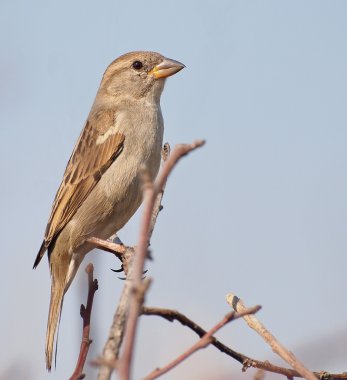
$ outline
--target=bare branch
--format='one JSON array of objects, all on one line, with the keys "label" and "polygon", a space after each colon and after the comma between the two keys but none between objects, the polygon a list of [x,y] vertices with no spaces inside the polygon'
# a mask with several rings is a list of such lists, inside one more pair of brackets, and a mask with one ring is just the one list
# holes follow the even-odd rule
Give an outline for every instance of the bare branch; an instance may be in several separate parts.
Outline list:
[{"label": "bare branch", "polygon": [[84,379],[85,375],[83,374],[83,370],[86,359],[89,349],[89,347],[92,342],[89,337],[90,329],[90,323],[93,301],[95,293],[98,288],[98,283],[97,279],[93,279],[93,264],[89,263],[85,270],[88,276],[88,291],[87,302],[86,306],[81,305],[80,314],[82,318],[83,322],[83,326],[82,339],[80,349],[79,357],[77,362],[76,367],[70,379],[71,380],[77,380]]},{"label": "bare branch", "polygon": [[181,158],[188,154],[192,151],[204,145],[205,141],[201,140],[197,140],[191,144],[182,144],[176,145],[174,149],[163,166],[162,170],[156,181],[156,190],[157,192],[161,191],[164,187],[168,177],[174,167]]},{"label": "bare branch", "polygon": [[144,287],[141,283],[145,262],[147,256],[153,211],[158,196],[163,190],[169,175],[180,158],[197,148],[202,146],[205,143],[202,141],[197,141],[192,144],[182,145],[176,146],[164,164],[162,169],[154,185],[151,180],[148,172],[145,169],[142,174],[143,187],[144,191],[144,208],[140,230],[139,240],[134,261],[133,282],[133,290],[130,294],[129,313],[127,321],[126,334],[126,338],[124,344],[124,352],[122,360],[119,366],[119,375],[121,380],[129,380],[132,361],[134,341],[137,328],[137,321],[144,301],[145,293],[148,288],[148,285]]},{"label": "bare branch", "polygon": [[[254,315],[248,315],[243,317],[248,325],[258,333],[271,347],[273,351],[277,354],[283,359],[303,377],[308,380],[317,380],[316,376],[310,371],[295,357],[293,353],[289,352],[264,326]],[[235,311],[240,312],[246,309],[246,307],[243,302],[239,298],[232,294],[227,294],[227,302]]]},{"label": "bare branch", "polygon": [[212,343],[214,339],[213,335],[224,326],[231,321],[244,316],[245,315],[256,313],[261,307],[256,305],[255,307],[245,310],[239,314],[235,312],[228,313],[224,318],[205,334],[200,340],[179,356],[174,360],[162,368],[158,368],[153,371],[142,380],[152,380],[157,378],[166,373],[181,363],[194,353]]},{"label": "bare branch", "polygon": [[[159,213],[162,209],[163,207],[161,203],[162,203],[162,199],[163,197],[166,184],[166,182],[165,182],[161,190],[159,191],[157,196],[155,202],[152,213],[150,227],[149,236],[148,240],[150,241]],[[165,143],[162,150],[162,159],[164,163],[166,162],[170,154],[171,150],[169,143]]]},{"label": "bare branch", "polygon": [[[211,344],[222,352],[236,360],[243,365],[242,371],[246,371],[249,367],[263,369],[267,371],[283,375],[289,378],[301,376],[297,372],[291,369],[283,368],[272,364],[268,361],[263,362],[249,357],[241,353],[235,351],[222,343],[215,337]],[[201,337],[206,334],[206,331],[196,323],[181,313],[175,310],[151,307],[143,307],[142,315],[157,315],[171,322],[176,320],[184,326],[186,326],[196,333],[197,335]]]},{"label": "bare branch", "polygon": [[[172,322],[175,320],[179,322],[184,326],[188,327],[197,334],[200,338],[208,332],[201,327],[196,323],[181,313],[176,310],[144,306],[142,309],[142,315],[149,316],[154,315],[159,316],[165,319],[170,322]],[[224,353],[233,358],[242,364],[247,360],[251,359],[246,356],[231,349],[219,341],[219,340],[215,338],[211,344]]]},{"label": "bare branch", "polygon": [[[267,361],[261,361],[249,357],[233,350],[229,347],[220,342],[217,338],[213,338],[211,344],[222,352],[236,360],[243,365],[242,370],[244,372],[249,368],[254,368],[282,375],[290,379],[301,376],[297,371],[275,365]],[[153,315],[159,316],[170,322],[176,320],[184,326],[186,326],[196,333],[197,335],[201,337],[206,334],[206,331],[193,321],[178,311],[170,309],[150,307],[143,307],[142,311],[142,315],[152,316]],[[333,374],[324,371],[322,372],[314,372],[315,376],[321,379],[338,380],[347,380],[347,373]]]},{"label": "bare branch", "polygon": [[126,334],[126,338],[124,344],[124,351],[122,359],[119,364],[118,370],[119,378],[122,380],[128,380],[130,377],[131,364],[134,350],[134,344],[137,327],[137,318],[144,301],[145,294],[149,286],[149,281],[142,282],[142,276],[147,255],[149,242],[148,240],[153,209],[156,197],[153,184],[148,171],[144,169],[142,172],[142,178],[144,197],[144,211],[141,224],[139,240],[133,264],[132,288],[131,290],[129,304],[129,314],[127,319]]}]

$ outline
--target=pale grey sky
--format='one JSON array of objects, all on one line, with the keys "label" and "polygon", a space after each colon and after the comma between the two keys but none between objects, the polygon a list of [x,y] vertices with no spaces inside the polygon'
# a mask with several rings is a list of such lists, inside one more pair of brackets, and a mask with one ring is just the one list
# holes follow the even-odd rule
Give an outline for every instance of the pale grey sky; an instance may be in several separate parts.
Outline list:
[{"label": "pale grey sky", "polygon": [[[88,113],[104,69],[116,57],[130,50],[154,50],[186,64],[186,69],[168,80],[162,102],[165,125],[165,140],[173,144],[204,138],[207,146],[183,160],[170,178],[164,200],[164,209],[159,218],[152,242],[154,261],[148,264],[149,273],[154,279],[148,298],[148,305],[176,308],[208,329],[228,311],[224,296],[230,291],[237,293],[249,305],[261,303],[264,309],[258,314],[266,326],[310,367],[315,370],[346,371],[347,333],[347,309],[345,304],[347,255],[347,109],[347,2],[342,0],[184,1],[166,2],[150,1],[29,1],[3,0],[0,5],[0,106],[2,121],[0,144],[2,181],[0,192],[2,249],[0,338],[1,336],[0,379],[66,379],[71,373],[77,357],[81,327],[79,307],[85,298],[80,291],[86,281],[83,269],[92,258],[99,257],[94,269],[100,285],[92,317],[93,356],[101,352],[123,283],[109,269],[119,265],[108,254],[94,253],[87,257],[77,279],[65,298],[60,332],[57,370],[47,375],[44,364],[44,342],[50,285],[47,262],[43,262],[35,272],[31,268],[42,238],[53,198],[72,148]],[[195,336],[180,326],[146,316],[141,321],[135,360],[135,378],[140,378],[155,367],[163,365],[195,341]],[[215,378],[241,371],[239,365],[210,347],[165,377],[169,380]],[[220,332],[221,339],[235,349],[259,359],[274,359],[271,350],[239,321]],[[123,241],[131,245],[138,239],[138,214],[119,235]]]}]

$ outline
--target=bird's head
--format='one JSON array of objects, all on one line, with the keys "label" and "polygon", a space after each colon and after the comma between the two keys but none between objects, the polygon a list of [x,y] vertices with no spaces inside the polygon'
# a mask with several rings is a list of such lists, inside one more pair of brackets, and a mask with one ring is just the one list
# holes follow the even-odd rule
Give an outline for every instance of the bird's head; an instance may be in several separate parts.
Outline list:
[{"label": "bird's head", "polygon": [[163,89],[166,78],[176,73],[185,67],[181,62],[166,58],[158,53],[152,52],[139,51],[128,53],[118,58],[109,65],[104,74],[99,91],[110,96],[128,96],[134,98],[142,98],[146,97],[159,101],[161,93]]}]

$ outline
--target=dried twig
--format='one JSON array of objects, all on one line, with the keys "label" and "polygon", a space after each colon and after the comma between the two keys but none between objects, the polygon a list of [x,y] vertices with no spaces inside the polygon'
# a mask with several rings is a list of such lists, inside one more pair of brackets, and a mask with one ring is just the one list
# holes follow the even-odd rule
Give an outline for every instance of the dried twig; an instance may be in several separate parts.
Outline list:
[{"label": "dried twig", "polygon": [[[289,352],[264,326],[254,315],[243,316],[248,325],[262,336],[265,341],[270,345],[273,351],[277,354],[283,359],[303,377],[308,380],[317,380],[316,376],[310,371],[295,357],[293,353]],[[235,311],[240,312],[246,309],[246,307],[243,302],[239,298],[232,294],[227,294],[227,302]]]},{"label": "dried twig", "polygon": [[[301,375],[296,371],[292,369],[282,367],[275,365],[268,361],[263,361],[257,360],[235,351],[221,342],[216,338],[210,343],[222,352],[243,364],[242,371],[245,371],[249,368],[254,368],[282,375],[290,379],[296,377],[301,377]],[[154,315],[159,316],[171,322],[176,320],[193,331],[199,336],[201,337],[206,334],[206,331],[193,321],[178,311],[170,309],[150,307],[143,307],[142,311],[142,315],[148,315],[146,316]],[[347,380],[347,373],[333,374],[324,371],[322,372],[314,372],[315,376],[320,379],[339,380]]]},{"label": "dried twig", "polygon": [[79,355],[75,370],[69,380],[77,380],[84,379],[85,375],[83,374],[83,370],[86,359],[88,353],[89,347],[92,342],[89,337],[90,329],[90,324],[91,314],[94,296],[95,293],[98,288],[98,283],[97,279],[93,279],[93,264],[89,263],[85,270],[88,276],[88,293],[86,307],[82,303],[80,310],[80,314],[83,320],[83,327],[82,338]]},{"label": "dried twig", "polygon": [[166,373],[181,363],[194,353],[199,350],[207,346],[212,343],[214,339],[213,335],[224,326],[231,321],[244,316],[255,313],[262,307],[257,306],[245,310],[240,313],[233,312],[229,313],[218,323],[211,329],[197,342],[174,360],[162,368],[158,368],[153,371],[142,380],[152,380],[157,378]]},{"label": "dried twig", "polygon": [[[246,371],[249,367],[263,369],[267,371],[283,375],[289,378],[296,376],[300,376],[297,372],[291,369],[283,368],[272,364],[268,361],[265,362],[254,359],[233,350],[229,347],[225,345],[216,338],[210,343],[222,352],[236,360],[243,365],[242,371]],[[143,315],[157,315],[171,322],[176,320],[193,331],[199,336],[201,337],[206,334],[206,331],[196,323],[181,313],[175,310],[150,307],[143,307],[142,312]]]},{"label": "dried twig", "polygon": [[[171,322],[176,320],[193,331],[200,337],[204,336],[206,334],[206,330],[205,330],[196,323],[181,313],[176,310],[144,306],[142,309],[142,315],[148,315],[146,316],[154,315],[159,316]],[[214,338],[213,342],[210,343],[217,348],[222,352],[233,358],[242,364],[243,364],[245,360],[249,359],[248,357],[231,349],[219,341],[218,339]]]},{"label": "dried twig", "polygon": [[[148,240],[150,241],[159,213],[163,208],[162,204],[162,200],[164,193],[166,182],[165,182],[162,187],[159,191],[157,196],[155,202],[152,213],[150,227],[149,235]],[[171,149],[169,144],[165,143],[162,150],[162,158],[164,163],[166,162],[170,154]]]},{"label": "dried twig", "polygon": [[180,145],[176,147],[167,159],[155,183],[152,183],[148,172],[144,170],[142,175],[144,192],[144,208],[140,230],[139,240],[137,248],[137,253],[134,260],[133,285],[133,290],[130,295],[129,313],[128,317],[126,330],[127,332],[124,344],[124,354],[119,367],[119,375],[121,380],[128,380],[130,377],[130,372],[132,361],[134,342],[137,326],[137,322],[144,299],[145,293],[148,287],[147,283],[141,283],[144,266],[147,254],[151,229],[151,223],[154,209],[158,195],[162,193],[169,175],[180,158],[184,156],[193,150],[203,145],[204,141],[197,141],[192,144]]},{"label": "dried twig", "polygon": [[143,218],[141,223],[139,241],[133,263],[133,271],[131,279],[132,283],[132,288],[130,293],[129,306],[129,312],[126,324],[126,338],[124,344],[124,353],[118,367],[118,375],[121,380],[128,380],[130,377],[131,364],[134,350],[134,343],[136,331],[138,314],[143,304],[146,291],[149,285],[148,279],[142,282],[142,278],[149,242],[148,238],[149,236],[151,219],[155,200],[155,196],[153,183],[147,170],[144,169],[142,173],[142,179],[144,191],[144,209]]}]

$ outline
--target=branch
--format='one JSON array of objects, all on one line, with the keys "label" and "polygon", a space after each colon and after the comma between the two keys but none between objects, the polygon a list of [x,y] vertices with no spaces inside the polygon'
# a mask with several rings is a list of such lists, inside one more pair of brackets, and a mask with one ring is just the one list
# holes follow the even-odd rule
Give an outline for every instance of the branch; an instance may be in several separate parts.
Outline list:
[{"label": "branch", "polygon": [[[166,182],[163,185],[161,190],[159,191],[157,196],[155,202],[152,213],[150,227],[149,236],[148,240],[150,241],[159,213],[163,208],[162,204],[161,204],[164,193]],[[164,163],[166,162],[170,154],[171,149],[169,144],[165,143],[162,150],[162,159]]]},{"label": "branch", "polygon": [[[243,365],[242,370],[244,373],[249,367],[256,368],[283,375],[289,378],[300,376],[297,372],[291,369],[283,368],[272,364],[268,361],[263,362],[249,357],[241,353],[235,351],[222,343],[215,337],[211,344],[222,352],[236,360]],[[201,337],[206,334],[206,331],[196,323],[179,312],[174,310],[150,307],[143,307],[142,315],[157,315],[171,322],[176,320],[184,326],[186,326],[196,333],[197,335]]]},{"label": "branch", "polygon": [[[233,350],[229,347],[220,342],[217,338],[214,338],[211,344],[221,351],[239,362],[243,365],[242,370],[244,372],[249,368],[253,368],[257,369],[282,375],[290,379],[301,376],[297,371],[275,365],[267,361],[260,361]],[[206,334],[206,331],[193,321],[181,313],[175,310],[169,309],[150,307],[143,307],[142,311],[142,315],[148,315],[146,316],[154,315],[159,316],[170,322],[176,320],[184,326],[186,326],[196,333],[200,337]],[[339,380],[347,380],[347,373],[333,374],[323,371],[321,372],[314,372],[315,376],[320,379]]]},{"label": "branch", "polygon": [[148,278],[146,282],[141,282],[144,269],[145,261],[147,257],[149,241],[150,226],[156,195],[154,191],[154,187],[148,171],[143,168],[142,175],[143,189],[144,195],[144,211],[140,229],[139,243],[138,244],[133,264],[132,285],[129,301],[129,312],[127,320],[126,333],[126,338],[124,344],[124,352],[118,368],[118,375],[121,380],[128,380],[130,377],[131,364],[134,350],[134,344],[137,326],[137,320],[139,312],[143,304],[146,292],[149,286]]},{"label": "branch", "polygon": [[144,208],[140,230],[139,241],[133,265],[134,266],[133,279],[133,289],[130,295],[129,312],[126,329],[126,338],[124,344],[124,354],[119,369],[119,377],[123,380],[129,380],[130,376],[130,372],[133,354],[134,341],[137,328],[137,321],[143,304],[145,293],[148,288],[149,284],[141,283],[146,258],[147,258],[148,247],[151,230],[151,224],[153,212],[158,195],[163,192],[168,177],[174,167],[181,158],[197,148],[202,146],[205,143],[202,141],[197,141],[192,144],[180,145],[176,147],[167,159],[163,166],[162,170],[155,183],[153,184],[150,178],[148,171],[144,170],[142,176],[144,192]]},{"label": "branch", "polygon": [[88,290],[87,303],[85,307],[82,303],[80,310],[80,314],[82,318],[83,322],[83,327],[82,338],[79,355],[75,370],[69,380],[78,380],[86,378],[84,372],[83,374],[83,369],[86,359],[88,353],[89,347],[92,342],[89,337],[90,329],[90,323],[92,307],[93,303],[94,295],[98,288],[98,283],[97,279],[93,279],[93,264],[89,263],[85,270],[88,276]]},{"label": "branch", "polygon": [[[196,323],[181,313],[175,310],[169,309],[150,307],[142,307],[142,315],[146,315],[149,316],[154,315],[159,316],[165,319],[170,322],[176,320],[196,333],[200,338],[206,334],[206,330],[205,330]],[[217,348],[222,352],[233,358],[242,364],[249,359],[248,357],[231,349],[219,341],[219,340],[215,338],[211,344]]]},{"label": "branch", "polygon": [[[317,380],[317,377],[310,371],[295,357],[293,353],[289,352],[264,326],[254,315],[250,315],[246,316],[243,316],[248,325],[253,329],[271,346],[272,350],[282,358],[304,378],[308,380]],[[227,302],[235,311],[240,312],[246,309],[246,308],[242,300],[232,294],[227,294]]]},{"label": "branch", "polygon": [[231,321],[249,314],[255,313],[262,307],[256,306],[245,310],[240,313],[232,312],[227,314],[224,318],[205,334],[201,338],[201,339],[174,360],[162,368],[158,368],[153,371],[142,380],[152,380],[157,378],[166,373],[181,363],[194,353],[201,349],[206,347],[214,341],[213,335],[224,326]]}]

